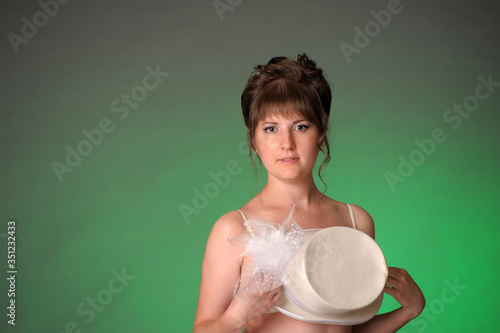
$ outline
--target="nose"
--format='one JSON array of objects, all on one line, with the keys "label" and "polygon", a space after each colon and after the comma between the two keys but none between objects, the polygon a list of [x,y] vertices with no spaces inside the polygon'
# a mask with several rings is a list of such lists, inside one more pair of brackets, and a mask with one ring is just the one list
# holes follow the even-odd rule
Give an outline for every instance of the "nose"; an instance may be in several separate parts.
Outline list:
[{"label": "nose", "polygon": [[292,131],[287,131],[283,133],[282,148],[282,149],[287,150],[293,150],[295,147],[295,145]]}]

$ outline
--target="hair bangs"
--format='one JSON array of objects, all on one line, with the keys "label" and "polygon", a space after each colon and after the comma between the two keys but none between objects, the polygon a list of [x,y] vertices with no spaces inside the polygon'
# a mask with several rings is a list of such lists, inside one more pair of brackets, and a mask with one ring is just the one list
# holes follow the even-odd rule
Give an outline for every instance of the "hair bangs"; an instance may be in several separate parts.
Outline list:
[{"label": "hair bangs", "polygon": [[257,93],[253,102],[250,122],[253,129],[259,121],[267,117],[279,116],[286,117],[292,117],[297,114],[314,123],[321,123],[321,115],[323,111],[319,97],[315,91],[309,87],[295,81],[283,79],[281,79],[270,82]]}]

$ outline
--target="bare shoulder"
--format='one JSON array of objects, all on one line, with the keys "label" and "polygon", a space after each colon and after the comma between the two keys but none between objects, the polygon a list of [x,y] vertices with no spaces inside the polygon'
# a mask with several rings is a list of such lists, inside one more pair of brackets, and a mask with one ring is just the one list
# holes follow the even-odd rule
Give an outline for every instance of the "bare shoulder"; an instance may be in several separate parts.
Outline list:
[{"label": "bare shoulder", "polygon": [[375,238],[375,231],[374,222],[372,218],[368,212],[359,206],[354,204],[350,204],[351,208],[352,207],[356,222],[356,226],[358,230],[362,231],[369,235],[373,238]]},{"label": "bare shoulder", "polygon": [[232,256],[241,254],[242,249],[231,244],[231,240],[238,238],[243,236],[246,230],[242,216],[236,211],[231,211],[222,216],[214,223],[207,242],[206,251],[206,255],[211,253],[214,249],[219,256],[221,252],[226,255],[230,255]]},{"label": "bare shoulder", "polygon": [[[354,217],[356,224],[356,229],[364,232],[373,238],[375,238],[375,233],[374,222],[372,218],[368,212],[359,206],[354,204],[348,204],[352,209]],[[342,202],[326,197],[325,197],[327,204],[342,217],[346,225],[352,226],[348,205],[346,203]]]},{"label": "bare shoulder", "polygon": [[212,228],[211,235],[218,236],[225,236],[230,238],[234,237],[238,237],[242,235],[245,231],[244,221],[240,213],[236,211],[230,211],[219,218],[214,224]]}]

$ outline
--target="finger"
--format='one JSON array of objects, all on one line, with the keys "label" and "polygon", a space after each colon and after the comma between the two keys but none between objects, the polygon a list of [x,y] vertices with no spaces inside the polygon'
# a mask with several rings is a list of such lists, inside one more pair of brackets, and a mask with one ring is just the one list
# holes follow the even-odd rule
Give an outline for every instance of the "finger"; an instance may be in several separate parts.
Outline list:
[{"label": "finger", "polygon": [[[394,269],[390,271],[390,273],[388,277],[388,282],[390,278],[391,283],[394,283],[395,286],[398,286],[398,288],[402,288],[403,286],[407,286],[415,283],[414,282],[414,281],[406,270],[398,268],[392,268]],[[397,282],[392,282],[395,281]]]},{"label": "finger", "polygon": [[273,297],[272,299],[273,305],[277,303],[281,297],[281,294],[277,292],[276,292]]},{"label": "finger", "polygon": [[396,267],[389,267],[388,270],[388,276],[389,276],[395,279],[399,279],[397,278],[401,276],[401,274],[400,269]]},{"label": "finger", "polygon": [[268,278],[267,282],[266,283],[266,290],[272,290],[273,286],[275,282],[276,281],[272,278]]},{"label": "finger", "polygon": [[386,282],[386,286],[397,289],[400,289],[401,287],[401,282],[389,276]]},{"label": "finger", "polygon": [[388,287],[384,287],[384,292],[392,297],[397,300],[399,299],[400,295],[400,291],[394,288]]},{"label": "finger", "polygon": [[279,292],[278,291],[279,287],[278,287],[276,288],[275,288],[271,290],[267,293],[269,299],[271,300],[275,299],[273,298],[278,294],[279,296]]},{"label": "finger", "polygon": [[270,290],[276,285],[278,281],[275,273],[267,273],[264,277],[264,281],[266,288],[266,290]]},{"label": "finger", "polygon": [[410,276],[408,272],[405,269],[401,268],[393,267],[389,267],[388,272],[389,273],[388,275],[398,280],[404,279],[409,277]]}]

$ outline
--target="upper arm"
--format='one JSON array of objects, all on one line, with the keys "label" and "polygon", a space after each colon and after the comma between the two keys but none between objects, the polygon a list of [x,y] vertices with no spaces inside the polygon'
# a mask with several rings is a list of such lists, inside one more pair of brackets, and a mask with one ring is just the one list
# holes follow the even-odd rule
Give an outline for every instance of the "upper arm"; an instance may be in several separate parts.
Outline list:
[{"label": "upper arm", "polygon": [[240,274],[240,270],[243,258],[237,258],[242,254],[243,249],[231,244],[228,239],[241,237],[245,231],[243,224],[234,212],[230,212],[219,219],[214,225],[207,242],[202,267],[202,271],[198,305],[194,325],[205,320],[216,320],[226,311],[233,298],[233,293],[235,285],[239,280]]},{"label": "upper arm", "polygon": [[375,231],[374,222],[371,216],[362,208],[356,205],[351,204],[355,218],[356,222],[356,228],[359,230],[364,232],[370,236],[374,239],[375,239]]}]

